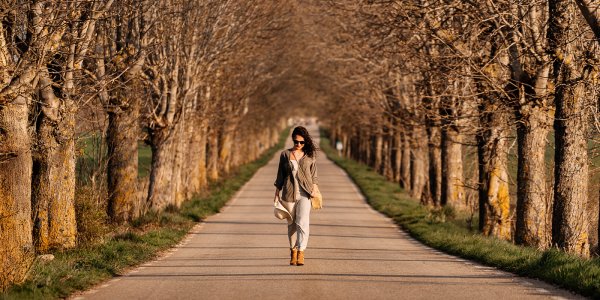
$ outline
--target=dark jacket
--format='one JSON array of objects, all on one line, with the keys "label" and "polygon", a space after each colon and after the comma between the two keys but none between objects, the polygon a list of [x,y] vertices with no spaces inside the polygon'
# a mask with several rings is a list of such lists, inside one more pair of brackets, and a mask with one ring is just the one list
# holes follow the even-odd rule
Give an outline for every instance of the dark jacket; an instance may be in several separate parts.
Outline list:
[{"label": "dark jacket", "polygon": [[[277,177],[274,184],[278,190],[282,190],[282,200],[288,202],[295,202],[294,181],[292,174],[292,167],[290,159],[291,154],[291,149],[286,149],[281,152],[279,164],[277,173]],[[313,184],[318,184],[316,159],[305,155],[300,159],[299,163],[298,180],[301,188],[305,190],[308,194],[312,194],[313,190]]]}]

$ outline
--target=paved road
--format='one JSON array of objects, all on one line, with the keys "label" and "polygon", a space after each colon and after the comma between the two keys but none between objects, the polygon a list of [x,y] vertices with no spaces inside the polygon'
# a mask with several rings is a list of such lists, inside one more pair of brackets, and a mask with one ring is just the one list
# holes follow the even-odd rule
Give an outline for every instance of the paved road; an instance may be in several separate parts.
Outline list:
[{"label": "paved road", "polygon": [[307,251],[305,266],[290,266],[285,222],[274,218],[272,212],[273,185],[278,159],[278,153],[269,164],[258,171],[221,212],[195,227],[183,243],[159,259],[145,264],[94,289],[73,297],[89,299],[277,299],[285,298],[316,299],[551,299],[577,298],[574,295],[537,281],[519,277],[438,252],[422,245],[402,232],[388,219],[369,208],[361,195],[345,173],[322,155],[319,160],[319,177],[325,208],[311,214],[311,235]]}]

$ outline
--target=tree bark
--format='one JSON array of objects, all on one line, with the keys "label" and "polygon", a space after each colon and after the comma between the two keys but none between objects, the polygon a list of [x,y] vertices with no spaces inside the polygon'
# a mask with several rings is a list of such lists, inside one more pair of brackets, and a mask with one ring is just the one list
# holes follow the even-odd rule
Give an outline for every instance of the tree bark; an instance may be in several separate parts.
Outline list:
[{"label": "tree bark", "polygon": [[428,127],[427,132],[428,132],[428,136],[429,174],[429,186],[432,204],[432,205],[437,206],[441,205],[441,193],[442,171],[442,167],[440,141],[441,143],[440,135],[440,131],[439,127],[433,125]]},{"label": "tree bark", "polygon": [[480,182],[479,187],[479,227],[484,235],[493,236],[507,240],[511,239],[511,225],[509,216],[510,210],[510,202],[508,178],[507,165],[507,150],[505,129],[503,127],[507,122],[507,114],[498,110],[498,107],[493,107],[493,104],[488,103],[480,110],[481,118],[481,131],[478,135],[479,173]]},{"label": "tree bark", "polygon": [[382,173],[388,180],[392,181],[394,178],[394,171],[392,167],[392,157],[393,141],[389,136],[384,140],[383,149],[383,160]]},{"label": "tree bark", "polygon": [[412,183],[411,172],[412,167],[411,164],[411,144],[409,138],[409,134],[403,131],[402,136],[402,140],[401,149],[402,153],[401,160],[401,175],[400,184],[403,189],[409,191],[411,188],[411,181]]},{"label": "tree bark", "polygon": [[551,200],[548,196],[545,159],[546,139],[549,129],[549,110],[537,106],[532,108],[523,107],[518,115],[517,130],[518,154],[517,189],[517,199],[515,243],[545,249],[550,245],[551,219]]},{"label": "tree bark", "polygon": [[382,134],[379,132],[375,134],[374,140],[374,157],[373,166],[374,170],[375,170],[381,174],[383,174],[383,138]]},{"label": "tree bark", "polygon": [[188,155],[187,162],[188,160],[190,169],[186,179],[186,185],[187,187],[186,198],[190,198],[195,194],[200,192],[207,185],[206,168],[206,143],[207,139],[206,135],[207,131],[207,123],[203,117],[196,116],[194,123],[196,126],[190,129],[192,130],[187,151]]},{"label": "tree bark", "polygon": [[69,99],[56,99],[51,87],[51,82],[47,75],[41,74],[41,92],[43,101],[40,107],[42,113],[38,120],[36,136],[36,145],[33,160],[32,185],[32,199],[33,241],[37,252],[44,252],[54,249],[70,248],[75,246],[76,242],[75,195],[75,145],[74,140],[75,118],[75,103]]},{"label": "tree bark", "polygon": [[174,205],[173,192],[173,185],[171,182],[173,175],[175,143],[173,142],[174,138],[169,132],[170,128],[158,128],[156,129],[151,129],[151,143],[152,157],[147,204],[147,208],[151,211],[161,211],[171,205]]},{"label": "tree bark", "polygon": [[13,102],[0,106],[0,226],[2,234],[0,234],[0,275],[0,289],[22,280],[31,262],[31,258],[33,253],[31,217],[31,190],[32,156],[30,148],[30,136],[28,132],[28,114],[27,99],[19,95]]},{"label": "tree bark", "polygon": [[588,159],[586,134],[586,115],[582,97],[582,84],[567,88],[558,87],[556,95],[555,144],[555,183],[554,190],[555,200],[553,211],[552,243],[565,251],[585,256],[589,256],[588,225],[586,208],[588,196]]},{"label": "tree bark", "polygon": [[441,204],[450,206],[460,210],[466,210],[467,206],[464,185],[463,165],[462,156],[462,138],[456,129],[451,126],[442,129],[442,174],[443,172],[441,187]]},{"label": "tree bark", "polygon": [[426,129],[422,126],[415,126],[412,135],[412,145],[410,153],[410,176],[411,180],[410,189],[410,196],[419,200],[424,200],[424,196],[428,178],[427,151],[427,140],[421,137],[426,136]]},{"label": "tree bark", "polygon": [[228,121],[226,121],[222,129],[221,133],[219,149],[218,165],[224,174],[228,174],[230,172],[232,163],[232,156],[233,136],[235,128],[235,124]]},{"label": "tree bark", "polygon": [[400,131],[396,130],[394,134],[394,138],[392,150],[393,160],[393,181],[397,183],[401,182],[402,157],[402,137]]},{"label": "tree bark", "polygon": [[219,155],[218,142],[218,129],[213,126],[210,126],[208,132],[208,150],[207,157],[208,175],[208,179],[213,181],[219,179],[218,159]]},{"label": "tree bark", "polygon": [[186,191],[185,182],[186,172],[188,169],[187,164],[184,160],[187,154],[188,146],[187,148],[189,138],[186,134],[186,128],[189,124],[190,120],[187,118],[180,119],[175,126],[174,138],[172,140],[174,152],[172,153],[173,157],[173,172],[171,184],[173,186],[172,203],[176,208],[180,208],[182,204],[186,199]]},{"label": "tree bark", "polygon": [[549,11],[548,42],[551,49],[556,49],[553,55],[554,61],[553,76],[556,82],[555,99],[556,110],[554,123],[555,135],[555,177],[554,192],[555,200],[553,208],[552,233],[552,244],[565,251],[586,257],[589,256],[588,225],[586,207],[588,200],[588,159],[586,133],[587,118],[584,95],[584,83],[580,80],[582,67],[576,65],[575,57],[580,57],[584,54],[571,42],[575,35],[572,26],[574,11],[574,4],[567,0],[549,0]]},{"label": "tree bark", "polygon": [[114,223],[122,223],[130,221],[139,215],[140,206],[137,195],[138,161],[138,140],[139,102],[135,97],[127,101],[128,105],[119,105],[108,112],[108,124],[106,140],[108,149],[108,158],[107,173],[109,197],[108,202],[108,215]]}]

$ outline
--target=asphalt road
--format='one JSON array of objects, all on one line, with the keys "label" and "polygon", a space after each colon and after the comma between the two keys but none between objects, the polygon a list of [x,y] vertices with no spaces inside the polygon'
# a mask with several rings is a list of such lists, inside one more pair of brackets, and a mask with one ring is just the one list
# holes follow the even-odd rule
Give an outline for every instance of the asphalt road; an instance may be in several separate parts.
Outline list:
[{"label": "asphalt road", "polygon": [[73,299],[274,299],[289,298],[312,299],[573,299],[579,297],[541,282],[520,277],[439,252],[419,243],[400,230],[392,221],[371,209],[348,176],[321,153],[318,159],[320,188],[324,198],[324,210],[311,212],[311,234],[306,254],[306,266],[290,266],[286,222],[274,218],[272,205],[274,190],[273,186],[279,153],[243,187],[221,212],[195,227],[181,244],[156,260],[147,263],[84,293],[73,295]]}]

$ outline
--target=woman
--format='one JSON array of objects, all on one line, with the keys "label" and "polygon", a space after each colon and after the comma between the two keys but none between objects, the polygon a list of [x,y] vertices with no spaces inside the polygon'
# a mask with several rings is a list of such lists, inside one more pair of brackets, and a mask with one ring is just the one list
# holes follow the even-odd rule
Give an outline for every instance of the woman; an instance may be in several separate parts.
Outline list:
[{"label": "woman", "polygon": [[306,128],[299,126],[293,129],[292,135],[291,135],[294,145],[291,149],[283,150],[280,156],[279,166],[275,183],[276,188],[274,201],[281,201],[281,204],[289,211],[292,218],[291,222],[288,226],[288,236],[290,244],[290,250],[291,256],[290,265],[296,265],[300,266],[304,265],[304,252],[307,246],[309,235],[309,219],[311,207],[311,203],[310,198],[317,184],[316,148]]}]

